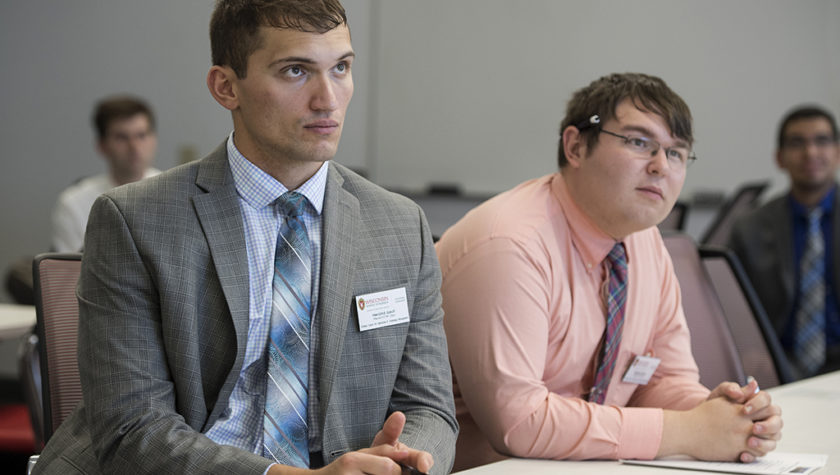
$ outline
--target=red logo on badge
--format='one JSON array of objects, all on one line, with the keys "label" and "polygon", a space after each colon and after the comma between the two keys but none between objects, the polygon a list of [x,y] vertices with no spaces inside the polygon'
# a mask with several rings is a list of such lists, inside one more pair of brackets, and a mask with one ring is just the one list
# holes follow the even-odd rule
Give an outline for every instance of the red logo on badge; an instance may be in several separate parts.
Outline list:
[{"label": "red logo on badge", "polygon": [[365,302],[363,298],[359,298],[358,300],[358,304],[359,310],[364,310],[365,306]]}]

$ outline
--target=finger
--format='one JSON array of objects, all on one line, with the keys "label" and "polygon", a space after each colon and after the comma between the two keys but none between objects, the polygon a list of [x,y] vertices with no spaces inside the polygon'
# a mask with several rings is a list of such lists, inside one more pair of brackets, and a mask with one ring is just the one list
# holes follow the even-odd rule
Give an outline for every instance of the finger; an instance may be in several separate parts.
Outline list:
[{"label": "finger", "polygon": [[752,433],[756,436],[767,439],[779,440],[781,437],[781,431],[783,424],[781,417],[773,416],[763,420],[754,423]]},{"label": "finger", "polygon": [[742,387],[739,387],[739,392],[740,394],[736,397],[739,397],[741,401],[747,401],[754,397],[755,395],[759,393],[759,387],[757,381],[753,378],[749,376],[747,384]]},{"label": "finger", "polygon": [[362,451],[364,452],[387,457],[397,462],[401,462],[417,469],[422,472],[428,472],[434,464],[433,456],[429,453],[421,450],[411,448],[402,443],[398,443],[394,445],[386,444],[381,444]]},{"label": "finger", "polygon": [[747,441],[747,451],[757,457],[763,456],[772,451],[776,448],[776,441],[771,439],[766,439],[758,437],[749,437]]},{"label": "finger", "polygon": [[428,473],[431,469],[434,463],[433,456],[429,453],[421,450],[413,449],[408,449],[408,455],[403,459],[398,461],[411,466],[417,469],[421,472]]},{"label": "finger", "polygon": [[371,446],[376,446],[384,444],[393,446],[397,444],[405,424],[406,420],[405,416],[402,412],[396,411],[387,418],[381,430],[377,433]]},{"label": "finger", "polygon": [[[775,417],[781,418],[781,409],[778,405],[770,404],[760,409],[754,409],[748,414],[744,414],[750,419],[756,422]],[[746,413],[746,408],[744,410]]]},{"label": "finger", "polygon": [[723,382],[713,389],[709,395],[707,399],[713,399],[719,397],[726,396],[726,388],[733,383],[727,382]]},{"label": "finger", "polygon": [[380,446],[347,453],[343,455],[333,463],[338,465],[340,473],[359,473],[380,475],[384,475],[388,474],[395,475],[401,474],[401,469],[393,458],[399,451],[388,445],[380,445]]},{"label": "finger", "polygon": [[716,387],[709,395],[708,399],[713,399],[717,397],[725,397],[733,402],[741,402],[745,400],[745,390],[740,387],[737,383],[731,382],[723,382]]},{"label": "finger", "polygon": [[434,464],[433,456],[429,453],[421,450],[411,448],[399,442],[393,445],[389,444],[380,444],[364,450],[362,452],[373,454],[390,458],[396,462],[401,462],[417,469],[422,472],[428,472]]},{"label": "finger", "polygon": [[750,376],[746,385],[742,388],[747,396],[751,396],[759,393],[760,389],[757,380]]},{"label": "finger", "polygon": [[750,414],[759,411],[771,405],[771,398],[769,394],[763,391],[761,391],[755,394],[751,394],[744,403],[744,414]]},{"label": "finger", "polygon": [[406,458],[410,449],[404,448],[395,448],[394,446],[387,444],[382,444],[350,453],[362,453],[381,457],[385,457],[393,461],[399,461]]}]

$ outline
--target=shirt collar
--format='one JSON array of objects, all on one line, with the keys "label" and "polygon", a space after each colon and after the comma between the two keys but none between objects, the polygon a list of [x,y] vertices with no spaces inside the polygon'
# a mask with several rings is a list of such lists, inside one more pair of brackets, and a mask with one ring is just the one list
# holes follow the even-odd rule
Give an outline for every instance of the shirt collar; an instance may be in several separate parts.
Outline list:
[{"label": "shirt collar", "polygon": [[[575,202],[569,193],[561,173],[556,173],[552,178],[552,190],[561,207],[571,233],[572,242],[577,251],[581,255],[588,272],[599,269],[601,264],[615,245],[616,241],[610,235],[599,229]],[[626,259],[630,262],[629,249]]]},{"label": "shirt collar", "polygon": [[[254,208],[260,208],[271,205],[282,195],[289,190],[281,183],[255,165],[240,153],[234,144],[233,137],[234,132],[230,133],[226,145],[229,163],[238,194]],[[315,174],[308,180],[295,190],[305,196],[318,215],[322,213],[329,163],[325,161]]]},{"label": "shirt collar", "polygon": [[[830,216],[833,209],[837,187],[835,184],[822,200],[816,205],[823,210],[822,217]],[[809,209],[794,199],[792,194],[790,194],[789,198],[794,216],[805,218],[807,218],[809,214]]]}]

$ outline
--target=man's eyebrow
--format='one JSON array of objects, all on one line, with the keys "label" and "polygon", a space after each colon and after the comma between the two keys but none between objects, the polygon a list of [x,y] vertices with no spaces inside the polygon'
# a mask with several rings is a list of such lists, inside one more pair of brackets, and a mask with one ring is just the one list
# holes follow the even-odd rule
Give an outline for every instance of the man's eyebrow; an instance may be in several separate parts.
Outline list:
[{"label": "man's eyebrow", "polygon": [[643,126],[631,124],[620,126],[620,130],[624,132],[637,132],[647,137],[653,137],[653,132],[649,129]]},{"label": "man's eyebrow", "polygon": [[[652,138],[654,134],[651,130],[643,126],[631,124],[630,125],[622,126],[620,130],[624,131],[637,132],[645,136],[645,137]],[[683,147],[688,148],[689,146],[687,141],[679,137],[675,137],[675,140],[672,146]]]},{"label": "man's eyebrow", "polygon": [[315,64],[315,61],[311,58],[295,56],[291,56],[280,58],[271,62],[271,65],[274,65],[286,63],[296,63],[311,64]]},{"label": "man's eyebrow", "polygon": [[802,134],[796,133],[788,135],[784,137],[785,140],[794,139],[798,139],[802,140],[810,138],[827,138],[834,139],[833,135],[829,132],[824,133],[808,134]]},{"label": "man's eyebrow", "polygon": [[[288,63],[315,64],[318,62],[311,58],[298,56],[288,56],[272,61],[271,65],[274,65]],[[337,61],[341,61],[350,58],[354,58],[356,54],[352,51],[349,51],[338,58]]]}]

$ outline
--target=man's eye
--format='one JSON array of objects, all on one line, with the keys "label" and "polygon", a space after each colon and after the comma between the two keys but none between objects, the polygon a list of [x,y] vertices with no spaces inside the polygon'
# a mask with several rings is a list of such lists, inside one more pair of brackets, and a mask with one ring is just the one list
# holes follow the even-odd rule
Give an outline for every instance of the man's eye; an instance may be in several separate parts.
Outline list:
[{"label": "man's eye", "polygon": [[303,69],[299,66],[289,66],[285,71],[285,75],[293,77],[297,77],[303,74]]},{"label": "man's eye", "polygon": [[684,150],[680,149],[668,149],[668,157],[672,159],[678,160],[681,162],[687,160],[688,153]]},{"label": "man's eye", "polygon": [[336,70],[339,72],[345,72],[347,69],[347,64],[345,63],[340,63],[336,65]]},{"label": "man's eye", "polygon": [[833,138],[829,136],[824,135],[820,135],[814,138],[814,143],[819,147],[824,147],[829,145],[833,143]]},{"label": "man's eye", "polygon": [[648,142],[645,138],[637,137],[628,137],[628,144],[634,147],[642,149],[647,148]]}]

